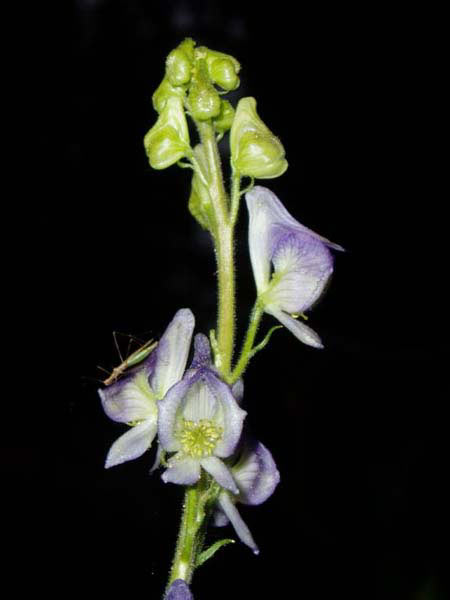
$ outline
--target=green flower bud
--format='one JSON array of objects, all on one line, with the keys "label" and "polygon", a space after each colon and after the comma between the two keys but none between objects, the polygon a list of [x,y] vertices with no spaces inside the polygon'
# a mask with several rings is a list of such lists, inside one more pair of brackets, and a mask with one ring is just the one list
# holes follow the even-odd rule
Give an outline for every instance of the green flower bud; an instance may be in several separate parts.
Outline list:
[{"label": "green flower bud", "polygon": [[191,76],[194,57],[194,49],[195,43],[192,39],[187,38],[175,49],[171,51],[166,60],[166,76],[169,82],[174,86],[180,86],[189,83]]},{"label": "green flower bud", "polygon": [[198,61],[198,68],[196,73],[192,80],[189,93],[188,100],[190,111],[195,120],[203,121],[217,117],[219,115],[221,107],[221,100],[217,91],[210,82],[206,72],[205,66],[201,63],[204,61]]},{"label": "green flower bud", "polygon": [[196,51],[197,57],[201,57],[206,59],[209,76],[213,82],[225,90],[230,91],[236,89],[239,85],[239,78],[237,74],[240,70],[240,64],[235,58],[227,54],[211,50],[205,47],[199,47]]},{"label": "green flower bud", "polygon": [[234,109],[228,100],[221,99],[221,109],[219,115],[213,120],[215,131],[220,134],[223,134],[231,128],[233,121],[235,113]]},{"label": "green flower bud", "polygon": [[225,90],[229,91],[234,90],[238,87],[240,82],[235,69],[233,62],[227,58],[213,60],[209,69],[211,79],[218,85]]},{"label": "green flower bud", "polygon": [[286,171],[288,164],[285,158],[285,151],[280,141],[267,127],[261,120],[256,111],[256,100],[251,97],[240,99],[237,107],[235,117],[231,128],[230,141],[233,167],[243,175],[258,178],[274,178],[280,176]]},{"label": "green flower bud", "polygon": [[175,87],[171,85],[167,78],[164,78],[154,93],[152,97],[152,101],[154,109],[160,114],[163,110],[168,99],[172,97],[177,97],[183,100],[185,95],[185,88],[181,87]]},{"label": "green flower bud", "polygon": [[[203,183],[199,176],[194,172],[192,180],[191,192],[188,206],[191,213],[204,229],[212,231],[214,220],[214,214],[208,189]],[[199,143],[194,149],[194,154],[198,164],[205,176],[207,172],[207,162],[204,147]]]},{"label": "green flower bud", "polygon": [[164,107],[155,124],[146,135],[144,139],[144,144],[149,160],[151,166],[155,169],[164,169],[178,162],[181,158],[190,154],[191,152],[188,128],[181,98],[176,97],[172,97],[167,99]]}]

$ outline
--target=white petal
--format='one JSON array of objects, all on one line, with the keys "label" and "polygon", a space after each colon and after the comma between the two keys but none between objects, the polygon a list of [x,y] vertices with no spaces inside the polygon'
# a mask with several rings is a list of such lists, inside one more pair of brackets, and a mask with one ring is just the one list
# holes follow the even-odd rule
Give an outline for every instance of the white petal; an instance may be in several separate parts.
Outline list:
[{"label": "white petal", "polygon": [[185,369],[190,347],[192,335],[195,324],[195,320],[192,312],[188,309],[181,309],[175,315],[162,337],[155,351],[156,356],[154,369],[150,377],[150,384],[153,390],[159,399],[163,398],[169,389],[182,378]]},{"label": "white petal", "polygon": [[101,399],[103,408],[108,417],[115,421],[125,423],[143,420],[151,416],[156,413],[156,404],[153,393],[149,385],[146,370],[142,369],[132,374],[105,388],[98,391]]},{"label": "white petal", "polygon": [[324,348],[320,338],[316,332],[299,320],[293,318],[276,307],[272,306],[266,306],[265,311],[275,317],[288,329],[302,342],[316,348]]},{"label": "white petal", "polygon": [[199,378],[189,389],[185,397],[184,404],[183,415],[186,420],[195,421],[199,421],[203,419],[209,420],[213,420],[218,408],[218,404],[216,399],[210,390],[203,378]]},{"label": "white petal", "polygon": [[242,378],[239,378],[233,385],[231,389],[232,394],[238,404],[242,402],[244,394],[244,383]]},{"label": "white petal", "polygon": [[211,475],[212,475],[219,485],[235,494],[239,494],[239,490],[229,468],[218,458],[214,456],[212,456],[201,459],[201,466]]},{"label": "white petal", "polygon": [[231,522],[240,540],[252,549],[255,554],[259,554],[259,550],[255,542],[249,529],[241,517],[238,511],[227,493],[225,492],[220,494],[218,501],[219,506]]},{"label": "white petal", "polygon": [[218,507],[216,506],[212,516],[212,525],[216,527],[223,527],[229,524],[230,521],[223,511]]},{"label": "white petal", "polygon": [[266,295],[270,297],[268,304],[272,303],[288,313],[304,312],[314,304],[322,293],[333,269],[333,259],[329,250],[323,243],[308,234],[298,233],[286,233],[279,238],[272,259],[274,264],[277,282]]},{"label": "white petal", "polygon": [[334,243],[298,222],[287,210],[275,194],[270,190],[263,186],[254,186],[252,190],[246,194],[247,203],[249,210],[264,212],[271,223],[294,228],[302,232],[306,232],[335,250],[343,251],[342,246]]},{"label": "white petal", "polygon": [[170,482],[185,485],[192,485],[196,483],[200,477],[201,470],[200,469],[200,464],[198,460],[190,458],[179,458],[176,454],[169,462],[169,466],[162,475],[162,479],[166,483]]},{"label": "white petal", "polygon": [[139,457],[150,447],[156,434],[157,428],[157,423],[156,419],[148,419],[133,427],[114,442],[109,451],[106,459],[105,468],[108,468]]},{"label": "white petal", "polygon": [[261,190],[266,189],[256,185],[251,191],[246,194],[246,198],[249,215],[249,245],[250,257],[258,294],[263,293],[269,284],[271,264],[270,229],[272,222],[272,216],[265,200],[265,193],[261,193]]},{"label": "white petal", "polygon": [[252,441],[254,442],[248,442],[237,464],[232,467],[232,473],[239,487],[240,493],[238,501],[245,504],[256,505],[260,504],[266,500],[271,496],[279,482],[280,476],[274,460],[269,450],[260,442]]}]

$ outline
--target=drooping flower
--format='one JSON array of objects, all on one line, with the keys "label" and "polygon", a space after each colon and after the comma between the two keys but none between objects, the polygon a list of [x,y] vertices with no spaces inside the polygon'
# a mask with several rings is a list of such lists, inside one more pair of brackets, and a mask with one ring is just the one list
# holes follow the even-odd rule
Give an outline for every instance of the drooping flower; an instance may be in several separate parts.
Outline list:
[{"label": "drooping flower", "polygon": [[214,525],[219,526],[224,526],[231,522],[241,541],[250,547],[256,555],[260,552],[249,529],[241,517],[235,505],[236,502],[251,505],[259,505],[271,496],[280,480],[280,476],[270,451],[260,442],[252,440],[246,440],[237,463],[230,469],[239,489],[239,495],[233,496],[224,490],[220,493],[217,503],[217,509],[214,516]]},{"label": "drooping flower", "polygon": [[171,388],[159,405],[158,428],[159,441],[166,452],[175,453],[168,461],[168,467],[162,476],[163,481],[186,485],[194,485],[200,477],[202,468],[206,471],[224,488],[234,493],[239,492],[230,470],[222,460],[232,455],[239,441],[246,412],[239,407],[229,386],[221,380],[211,363],[209,342],[205,335],[199,334],[195,338],[195,352],[191,367],[180,382]]},{"label": "drooping flower", "polygon": [[105,469],[139,457],[151,446],[157,432],[158,405],[169,389],[181,379],[185,369],[195,322],[192,312],[188,309],[181,309],[175,315],[159,342],[157,347],[148,358],[124,375],[120,380],[104,389],[100,389],[99,393],[104,411],[112,420],[132,425],[131,429],[116,440],[108,452]]},{"label": "drooping flower", "polygon": [[191,592],[189,587],[185,581],[181,579],[175,579],[171,585],[165,597],[165,600],[193,600],[193,596]]},{"label": "drooping flower", "polygon": [[[316,302],[322,293],[333,270],[333,257],[329,249],[344,250],[341,246],[333,243],[302,225],[291,216],[273,192],[263,186],[256,186],[245,195],[249,214],[249,241],[250,255],[260,304],[266,313],[273,315],[303,343],[319,348],[323,347],[320,339],[316,332],[292,316],[302,314]],[[271,276],[271,262],[275,270]]]}]

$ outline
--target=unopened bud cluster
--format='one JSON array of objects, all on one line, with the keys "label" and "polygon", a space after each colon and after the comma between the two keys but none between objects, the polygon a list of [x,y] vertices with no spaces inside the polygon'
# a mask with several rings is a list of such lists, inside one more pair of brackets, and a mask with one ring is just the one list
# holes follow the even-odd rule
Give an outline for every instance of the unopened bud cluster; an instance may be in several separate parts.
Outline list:
[{"label": "unopened bud cluster", "polygon": [[[157,121],[144,138],[144,143],[151,166],[156,169],[163,169],[177,163],[183,158],[194,162],[199,152],[191,147],[186,115],[190,116],[196,124],[207,122],[211,123],[219,139],[231,129],[231,161],[233,170],[240,176],[248,176],[254,178],[274,178],[282,174],[287,168],[284,149],[280,141],[263,122],[256,111],[256,100],[250,97],[241,99],[235,110],[229,101],[223,95],[238,88],[240,63],[230,55],[212,50],[204,46],[197,47],[192,39],[187,38],[176,48],[170,52],[166,60],[165,76],[153,96],[153,106],[159,115]],[[200,215],[199,205],[207,206],[207,190],[194,174],[190,204],[191,212],[207,228],[208,215],[202,210]]]}]

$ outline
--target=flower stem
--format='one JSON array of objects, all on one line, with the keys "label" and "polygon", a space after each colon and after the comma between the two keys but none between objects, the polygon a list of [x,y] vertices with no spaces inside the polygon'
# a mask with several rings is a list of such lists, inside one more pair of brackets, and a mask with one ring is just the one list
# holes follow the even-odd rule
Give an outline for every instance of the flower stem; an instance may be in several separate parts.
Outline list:
[{"label": "flower stem", "polygon": [[239,359],[228,380],[229,383],[231,384],[238,380],[245,370],[253,354],[254,343],[257,331],[263,314],[263,310],[257,300],[251,312],[249,324],[242,349]]},{"label": "flower stem", "polygon": [[174,558],[168,584],[168,588],[175,579],[182,579],[190,583],[195,566],[196,550],[196,536],[199,526],[198,522],[199,498],[199,489],[196,487],[188,487],[185,493],[185,497],[178,539]]},{"label": "flower stem", "polygon": [[219,355],[216,359],[216,365],[223,377],[227,378],[230,374],[234,343],[235,317],[234,229],[234,224],[230,217],[227,197],[224,186],[221,163],[213,126],[209,121],[196,122],[199,134],[207,156],[210,184],[209,190],[216,221],[215,249],[217,265],[218,283],[218,308],[217,341]]}]

